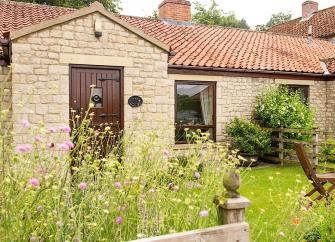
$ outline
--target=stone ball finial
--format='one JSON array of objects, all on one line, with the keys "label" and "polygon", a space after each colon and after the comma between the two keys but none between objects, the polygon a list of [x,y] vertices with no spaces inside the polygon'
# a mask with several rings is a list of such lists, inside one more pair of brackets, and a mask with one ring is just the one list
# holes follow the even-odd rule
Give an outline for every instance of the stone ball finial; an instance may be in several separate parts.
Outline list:
[{"label": "stone ball finial", "polygon": [[238,198],[240,197],[240,193],[237,190],[240,188],[241,180],[239,171],[236,169],[232,170],[231,170],[226,173],[223,178],[223,185],[227,191],[226,197],[229,198]]}]

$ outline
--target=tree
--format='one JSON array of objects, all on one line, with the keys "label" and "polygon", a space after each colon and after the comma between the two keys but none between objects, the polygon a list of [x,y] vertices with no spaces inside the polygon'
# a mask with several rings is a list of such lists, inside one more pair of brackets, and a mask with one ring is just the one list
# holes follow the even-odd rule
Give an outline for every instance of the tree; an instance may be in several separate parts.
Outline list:
[{"label": "tree", "polygon": [[[96,0],[47,0],[13,0],[16,1],[33,3],[50,5],[54,6],[58,6],[74,8],[80,8],[88,6]],[[119,13],[122,9],[120,5],[121,4],[121,0],[97,0],[101,3],[102,3],[105,8],[110,11],[115,13]]]},{"label": "tree", "polygon": [[157,10],[154,10],[150,16],[149,17],[149,18],[154,19],[159,19],[159,14]]},{"label": "tree", "polygon": [[275,25],[277,25],[288,21],[292,19],[292,15],[293,16],[291,12],[287,13],[280,12],[276,14],[272,14],[272,15],[269,21],[264,25],[258,25],[256,26],[256,30],[263,31],[265,31],[271,27]]},{"label": "tree", "polygon": [[245,19],[240,19],[242,20],[237,19],[234,13],[232,12],[227,13],[229,14],[224,14],[222,10],[217,3],[216,0],[211,0],[211,4],[209,8],[206,8],[206,6],[198,2],[195,2],[195,8],[196,12],[193,16],[193,21],[197,23],[209,25],[217,25],[226,27],[230,27],[248,29],[250,28],[247,23]]}]

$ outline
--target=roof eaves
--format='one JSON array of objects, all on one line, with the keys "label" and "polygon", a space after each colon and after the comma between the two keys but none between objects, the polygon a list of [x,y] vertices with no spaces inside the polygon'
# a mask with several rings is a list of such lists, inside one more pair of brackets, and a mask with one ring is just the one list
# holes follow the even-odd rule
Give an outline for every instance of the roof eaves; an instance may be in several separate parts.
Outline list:
[{"label": "roof eaves", "polygon": [[32,33],[60,24],[95,12],[98,12],[104,16],[115,22],[119,24],[128,30],[151,43],[156,46],[167,52],[170,52],[170,47],[164,43],[146,34],[137,28],[115,16],[104,8],[103,5],[98,2],[94,2],[88,7],[83,8],[69,14],[63,15],[54,19],[43,21],[43,22],[10,32],[10,40],[14,40]]},{"label": "roof eaves", "polygon": [[323,77],[328,76],[323,73],[311,72],[302,72],[284,71],[272,70],[252,69],[246,69],[226,68],[221,68],[207,67],[193,66],[189,66],[177,65],[169,64],[169,69],[178,69],[193,70],[197,70],[219,72],[225,72],[246,73],[251,73],[270,74],[289,75],[296,76],[300,76],[319,77]]}]

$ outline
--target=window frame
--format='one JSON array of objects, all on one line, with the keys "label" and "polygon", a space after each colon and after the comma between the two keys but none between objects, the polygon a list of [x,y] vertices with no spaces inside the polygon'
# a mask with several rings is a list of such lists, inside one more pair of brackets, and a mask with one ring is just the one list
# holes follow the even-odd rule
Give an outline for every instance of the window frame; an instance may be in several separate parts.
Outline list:
[{"label": "window frame", "polygon": [[306,97],[305,103],[308,104],[309,104],[310,96],[310,85],[306,85],[292,84],[286,84],[286,88],[287,87],[289,91],[291,91],[290,88],[297,89],[303,89],[304,91],[302,93],[307,96]]},{"label": "window frame", "polygon": [[[217,102],[216,97],[217,99],[216,88],[217,82],[213,81],[202,81],[182,80],[176,80],[175,83],[175,126],[175,131],[179,128],[183,128],[183,129],[187,128],[192,129],[212,129],[213,131],[213,141],[216,142],[216,126],[217,128],[216,119],[216,104]],[[178,97],[177,86],[179,85],[207,85],[212,87],[213,89],[213,115],[212,113],[213,124],[211,125],[186,125],[178,124],[177,121],[177,105]],[[176,134],[175,136],[175,144],[185,144],[188,142],[184,141],[177,141],[176,138]]]}]

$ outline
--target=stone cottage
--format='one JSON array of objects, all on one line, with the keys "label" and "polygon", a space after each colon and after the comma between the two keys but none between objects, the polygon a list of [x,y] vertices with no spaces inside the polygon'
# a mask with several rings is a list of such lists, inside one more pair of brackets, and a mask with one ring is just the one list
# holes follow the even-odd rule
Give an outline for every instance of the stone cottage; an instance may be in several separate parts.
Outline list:
[{"label": "stone cottage", "polygon": [[225,125],[235,116],[249,117],[256,97],[268,86],[283,84],[302,91],[312,106],[317,108],[317,121],[320,127],[326,129],[333,128],[335,101],[334,61],[335,45],[327,41],[316,39],[309,41],[303,37],[195,24],[191,23],[191,5],[189,1],[181,0],[164,0],[159,7],[160,19],[124,16],[116,16],[106,10],[97,1],[88,7],[80,10],[0,0],[0,16],[1,66],[0,81],[4,82],[6,76],[11,78],[7,85],[10,95],[2,102],[7,102],[11,107],[16,142],[27,135],[20,128],[20,120],[27,119],[32,123],[44,122],[48,126],[59,127],[68,124],[71,117],[88,108],[90,102],[93,106],[95,123],[112,123],[126,130],[136,125],[142,130],[164,130],[160,135],[165,142],[172,144],[184,141],[181,133],[184,128],[199,129],[209,132],[214,140],[219,141],[223,139]]}]

